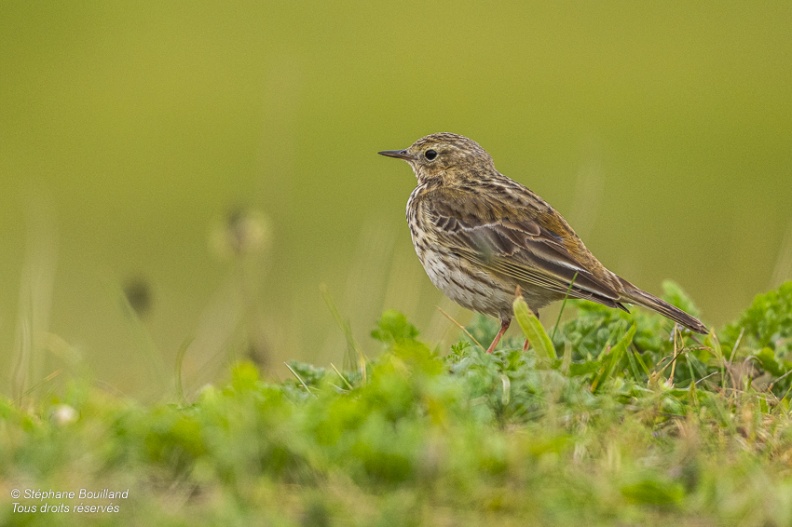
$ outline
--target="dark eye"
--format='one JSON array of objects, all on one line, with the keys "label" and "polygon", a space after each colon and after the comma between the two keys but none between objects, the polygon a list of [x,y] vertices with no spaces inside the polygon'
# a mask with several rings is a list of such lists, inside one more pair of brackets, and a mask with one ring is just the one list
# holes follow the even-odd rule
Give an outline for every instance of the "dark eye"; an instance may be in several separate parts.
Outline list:
[{"label": "dark eye", "polygon": [[431,149],[428,149],[424,154],[425,158],[430,161],[434,160],[438,155],[438,154],[435,150]]}]

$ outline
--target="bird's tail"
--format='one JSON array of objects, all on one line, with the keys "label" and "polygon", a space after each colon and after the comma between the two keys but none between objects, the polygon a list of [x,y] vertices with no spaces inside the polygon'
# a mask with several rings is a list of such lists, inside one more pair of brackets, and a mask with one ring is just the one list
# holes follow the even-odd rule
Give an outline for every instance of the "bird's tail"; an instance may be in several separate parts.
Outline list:
[{"label": "bird's tail", "polygon": [[678,323],[694,332],[704,334],[708,333],[708,329],[699,320],[678,308],[638,288],[625,280],[621,279],[624,287],[624,296],[621,300],[642,306],[652,310]]}]

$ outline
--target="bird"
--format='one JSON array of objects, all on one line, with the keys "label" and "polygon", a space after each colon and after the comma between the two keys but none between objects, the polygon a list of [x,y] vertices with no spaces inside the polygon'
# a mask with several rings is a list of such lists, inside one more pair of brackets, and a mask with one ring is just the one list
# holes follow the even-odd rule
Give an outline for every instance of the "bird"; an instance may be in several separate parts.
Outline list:
[{"label": "bird", "polygon": [[635,304],[654,311],[696,333],[706,334],[709,330],[698,319],[641,289],[607,269],[586,247],[562,215],[530,189],[502,174],[496,169],[492,158],[477,142],[458,134],[443,132],[422,137],[406,149],[379,151],[381,155],[406,161],[414,171],[418,183],[407,201],[406,215],[415,251],[431,282],[450,299],[465,308],[500,319],[500,328],[487,350],[491,354],[512,322],[514,298],[520,294],[534,314],[548,304],[566,297],[584,299],[629,312],[626,304]]}]

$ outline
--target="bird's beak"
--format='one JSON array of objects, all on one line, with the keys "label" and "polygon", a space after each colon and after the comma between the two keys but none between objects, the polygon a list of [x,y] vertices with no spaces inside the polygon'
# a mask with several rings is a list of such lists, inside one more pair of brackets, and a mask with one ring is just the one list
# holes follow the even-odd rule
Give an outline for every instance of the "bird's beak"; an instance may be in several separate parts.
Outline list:
[{"label": "bird's beak", "polygon": [[377,153],[384,156],[390,157],[407,160],[412,159],[406,149],[404,150],[391,150],[381,151]]}]

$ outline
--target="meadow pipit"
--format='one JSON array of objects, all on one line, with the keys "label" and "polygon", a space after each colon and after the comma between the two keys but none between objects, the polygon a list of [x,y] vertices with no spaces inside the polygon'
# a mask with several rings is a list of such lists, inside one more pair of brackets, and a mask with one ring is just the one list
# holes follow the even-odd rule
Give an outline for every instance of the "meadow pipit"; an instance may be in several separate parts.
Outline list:
[{"label": "meadow pipit", "polygon": [[418,184],[411,194],[407,206],[407,218],[415,250],[431,281],[448,297],[465,308],[499,318],[502,326],[487,351],[491,353],[511,322],[513,300],[518,289],[533,312],[566,296],[585,299],[627,311],[625,303],[637,304],[655,311],[697,333],[707,333],[707,328],[696,318],[633,285],[607,269],[593,256],[562,216],[532,191],[498,172],[490,155],[474,141],[460,135],[449,133],[437,133],[421,138],[405,150],[382,151],[378,154],[406,160],[415,172]]}]

